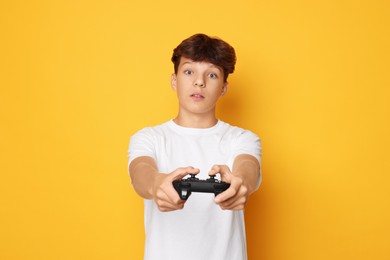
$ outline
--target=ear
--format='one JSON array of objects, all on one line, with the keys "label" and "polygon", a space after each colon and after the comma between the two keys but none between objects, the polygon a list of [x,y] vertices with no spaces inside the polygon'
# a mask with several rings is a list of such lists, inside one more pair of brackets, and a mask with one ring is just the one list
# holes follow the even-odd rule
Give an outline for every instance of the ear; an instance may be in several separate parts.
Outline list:
[{"label": "ear", "polygon": [[227,82],[225,82],[222,89],[221,96],[225,95],[228,89],[229,85],[229,83]]},{"label": "ear", "polygon": [[177,89],[176,86],[177,88],[177,78],[175,73],[174,72],[171,76],[171,86],[174,91],[178,90]]}]

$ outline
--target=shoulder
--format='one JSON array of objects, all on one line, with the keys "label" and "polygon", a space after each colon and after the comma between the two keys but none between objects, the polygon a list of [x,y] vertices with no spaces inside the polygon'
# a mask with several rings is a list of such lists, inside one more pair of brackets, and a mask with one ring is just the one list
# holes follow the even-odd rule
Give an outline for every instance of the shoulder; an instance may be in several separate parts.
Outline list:
[{"label": "shoulder", "polygon": [[232,126],[225,123],[226,134],[224,136],[225,140],[230,143],[230,147],[232,152],[235,157],[241,154],[248,154],[254,156],[261,164],[262,147],[261,140],[258,135],[251,131],[237,126]]},{"label": "shoulder", "polygon": [[151,157],[155,159],[156,157],[156,150],[163,134],[165,126],[164,127],[165,123],[160,125],[149,127],[145,127],[139,130],[131,136],[130,141],[128,152],[129,159],[129,163],[135,158],[141,156],[147,156]]},{"label": "shoulder", "polygon": [[234,139],[243,138],[255,139],[259,139],[258,135],[251,131],[252,130],[245,129],[241,127],[237,126],[233,126],[227,123],[223,122],[222,121],[224,135],[226,135],[226,137]]}]

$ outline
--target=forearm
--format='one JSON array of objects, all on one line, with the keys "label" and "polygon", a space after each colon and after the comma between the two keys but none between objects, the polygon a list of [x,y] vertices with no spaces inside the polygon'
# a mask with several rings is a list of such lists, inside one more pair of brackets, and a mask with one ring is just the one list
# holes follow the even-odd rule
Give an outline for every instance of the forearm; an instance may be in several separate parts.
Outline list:
[{"label": "forearm", "polygon": [[253,156],[246,154],[242,154],[238,156],[237,156],[234,162],[233,167],[232,173],[236,176],[241,178],[243,182],[243,184],[247,187],[249,195],[253,193],[258,188],[258,184],[260,180],[261,176],[260,175],[260,165],[258,160]]},{"label": "forearm", "polygon": [[181,209],[184,207],[185,200],[181,200],[177,192],[173,187],[172,182],[177,179],[181,179],[188,174],[198,174],[200,170],[190,166],[183,168],[179,168],[170,173],[159,173],[156,163],[153,158],[145,156],[134,159],[129,166],[130,177],[131,177],[133,187],[138,194],[145,199],[154,200],[159,210],[163,212]]},{"label": "forearm", "polygon": [[142,197],[146,199],[153,199],[153,185],[155,181],[161,174],[158,172],[156,163],[152,158],[144,156],[145,157],[139,157],[133,160],[129,166],[129,170],[132,184],[136,192]]}]

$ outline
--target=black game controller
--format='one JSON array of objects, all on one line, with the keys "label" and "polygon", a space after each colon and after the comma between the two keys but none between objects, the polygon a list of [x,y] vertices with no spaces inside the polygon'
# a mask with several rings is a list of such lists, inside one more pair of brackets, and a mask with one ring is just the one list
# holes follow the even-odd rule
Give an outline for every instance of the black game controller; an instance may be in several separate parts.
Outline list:
[{"label": "black game controller", "polygon": [[195,192],[214,193],[216,196],[224,191],[231,186],[230,184],[225,182],[220,181],[213,176],[210,176],[210,178],[205,180],[201,180],[195,177],[195,174],[190,174],[191,177],[186,179],[178,180],[173,181],[173,185],[182,200],[187,200],[191,193],[191,192]]}]

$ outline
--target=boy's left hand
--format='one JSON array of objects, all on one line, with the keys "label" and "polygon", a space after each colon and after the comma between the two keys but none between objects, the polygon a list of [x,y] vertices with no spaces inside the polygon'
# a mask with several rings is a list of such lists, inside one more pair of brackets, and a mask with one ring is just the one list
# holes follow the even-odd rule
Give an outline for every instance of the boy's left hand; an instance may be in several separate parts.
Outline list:
[{"label": "boy's left hand", "polygon": [[221,175],[221,180],[225,182],[230,183],[230,187],[226,190],[215,197],[215,202],[224,210],[239,210],[243,209],[248,199],[249,195],[248,188],[245,182],[242,177],[233,175],[231,171],[227,165],[214,165],[208,175],[214,175],[218,173]]}]

